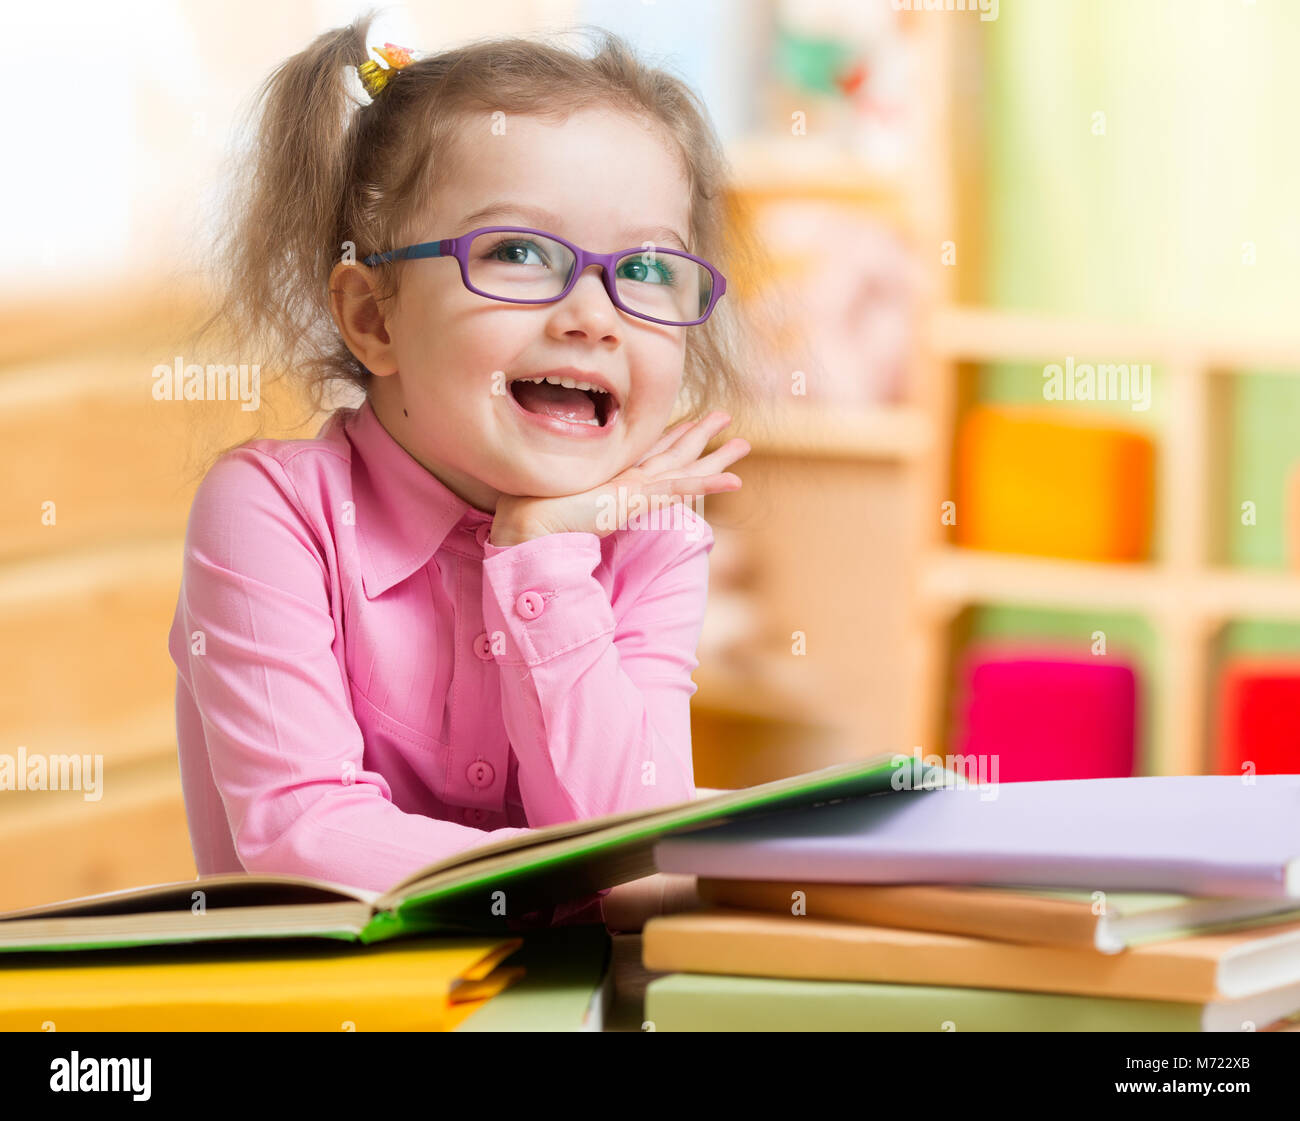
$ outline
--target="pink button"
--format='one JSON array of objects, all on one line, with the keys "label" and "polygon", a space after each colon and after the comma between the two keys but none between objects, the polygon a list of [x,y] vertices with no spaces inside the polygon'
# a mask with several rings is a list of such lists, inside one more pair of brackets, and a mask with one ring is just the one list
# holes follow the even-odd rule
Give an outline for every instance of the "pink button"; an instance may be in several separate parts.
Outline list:
[{"label": "pink button", "polygon": [[486,544],[490,535],[491,529],[491,523],[479,526],[475,532],[476,541],[481,546]]},{"label": "pink button", "polygon": [[488,819],[488,812],[480,808],[474,807],[465,809],[464,818],[467,823],[478,826],[482,825]]},{"label": "pink button", "polygon": [[516,611],[522,618],[531,619],[538,617],[543,612],[544,602],[542,596],[534,591],[526,591],[518,596],[515,602]]},{"label": "pink button", "polygon": [[495,777],[495,771],[491,764],[483,760],[479,760],[470,764],[466,773],[469,783],[476,788],[484,788],[492,785]]},{"label": "pink button", "polygon": [[476,654],[482,661],[492,661],[494,657],[491,648],[491,643],[488,635],[485,631],[475,639],[474,648]]}]

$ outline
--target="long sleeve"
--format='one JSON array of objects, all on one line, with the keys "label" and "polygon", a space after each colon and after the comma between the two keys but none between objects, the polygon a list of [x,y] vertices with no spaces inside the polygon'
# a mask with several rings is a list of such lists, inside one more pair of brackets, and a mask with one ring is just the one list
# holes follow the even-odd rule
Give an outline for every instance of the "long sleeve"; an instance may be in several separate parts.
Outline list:
[{"label": "long sleeve", "polygon": [[530,825],[539,826],[694,799],[689,702],[696,688],[691,678],[707,594],[708,556],[714,541],[705,521],[690,522],[696,533],[645,530],[660,537],[635,540],[635,585],[617,619],[610,595],[593,573],[601,560],[601,539],[590,533],[555,533],[508,547],[484,546],[484,618],[488,631],[504,634],[500,662],[503,715],[518,761],[518,785]]},{"label": "long sleeve", "polygon": [[212,777],[224,806],[238,859],[249,872],[297,874],[381,891],[432,862],[527,830],[507,827],[490,832],[398,809],[384,776],[363,766],[364,744],[338,653],[342,630],[335,620],[341,606],[331,592],[329,557],[283,466],[274,459],[243,448],[218,461],[200,486],[191,512],[172,653],[201,718]]}]

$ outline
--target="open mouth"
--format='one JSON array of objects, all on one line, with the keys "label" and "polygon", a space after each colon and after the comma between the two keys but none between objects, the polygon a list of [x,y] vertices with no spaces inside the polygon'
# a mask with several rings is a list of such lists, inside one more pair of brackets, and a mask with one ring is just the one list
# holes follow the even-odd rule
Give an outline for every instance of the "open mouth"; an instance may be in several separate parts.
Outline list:
[{"label": "open mouth", "polygon": [[544,376],[536,378],[518,378],[509,383],[509,389],[516,403],[525,411],[544,418],[595,428],[605,428],[611,424],[618,411],[618,401],[611,393],[590,383],[568,377]]}]

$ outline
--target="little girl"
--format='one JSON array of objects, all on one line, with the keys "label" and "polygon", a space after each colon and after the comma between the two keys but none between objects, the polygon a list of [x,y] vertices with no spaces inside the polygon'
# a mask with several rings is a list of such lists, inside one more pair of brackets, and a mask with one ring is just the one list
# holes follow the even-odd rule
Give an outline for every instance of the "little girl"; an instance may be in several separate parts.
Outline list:
[{"label": "little girl", "polygon": [[[307,372],[314,389],[340,378],[365,393],[361,405],[336,409],[313,440],[254,439],[224,453],[201,481],[189,519],[181,592],[168,644],[177,667],[178,752],[198,872],[289,873],[382,891],[430,863],[528,829],[694,798],[689,709],[713,537],[689,499],[741,486],[725,469],[750,451],[739,438],[703,454],[731,417],[704,404],[739,399],[735,314],[723,296],[732,255],[723,241],[722,152],[695,95],[673,76],[646,68],[611,34],[592,57],[526,39],[487,41],[419,60],[388,44],[385,69],[366,59],[369,17],[323,35],[265,82],[254,156],[226,243],[227,289],[219,316],[259,349],[264,364]],[[683,399],[696,417],[663,430]],[[639,496],[656,513],[629,521]]]}]

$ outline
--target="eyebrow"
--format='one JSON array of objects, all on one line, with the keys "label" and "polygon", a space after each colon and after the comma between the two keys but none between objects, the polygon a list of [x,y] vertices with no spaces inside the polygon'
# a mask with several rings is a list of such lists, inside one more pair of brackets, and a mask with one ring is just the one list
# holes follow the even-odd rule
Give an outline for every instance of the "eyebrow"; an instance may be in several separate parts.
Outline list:
[{"label": "eyebrow", "polygon": [[[469,228],[483,219],[494,215],[509,214],[520,215],[544,228],[551,228],[563,222],[558,216],[544,209],[500,199],[464,217],[461,222]],[[665,244],[669,241],[675,241],[679,248],[689,252],[686,240],[674,230],[665,226],[643,228],[639,231],[625,230],[621,236]]]}]

